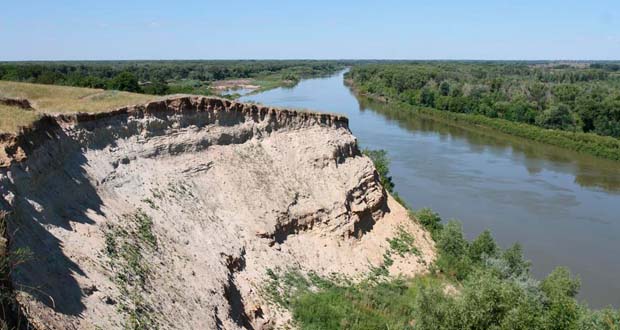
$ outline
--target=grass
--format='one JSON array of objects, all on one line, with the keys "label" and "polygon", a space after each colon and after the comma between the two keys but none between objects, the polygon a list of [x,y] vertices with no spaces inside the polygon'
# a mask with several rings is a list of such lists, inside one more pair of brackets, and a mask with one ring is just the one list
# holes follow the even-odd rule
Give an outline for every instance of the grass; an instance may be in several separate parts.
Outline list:
[{"label": "grass", "polygon": [[16,308],[17,304],[11,281],[11,273],[19,264],[26,263],[34,258],[32,251],[28,248],[18,248],[13,251],[9,251],[8,241],[4,239],[6,236],[6,222],[7,213],[0,210],[0,329],[22,329],[29,328],[28,321],[20,310]]},{"label": "grass", "polygon": [[149,198],[146,198],[142,200],[142,201],[149,205],[152,209],[156,210],[160,209],[159,208],[155,202],[153,200]]},{"label": "grass", "polygon": [[404,257],[409,254],[412,254],[417,256],[421,256],[420,252],[415,245],[413,235],[407,231],[403,227],[399,227],[397,234],[395,237],[388,239],[390,246],[391,251],[398,254],[399,256]]},{"label": "grass", "polygon": [[269,75],[271,76],[266,76],[251,80],[251,83],[260,86],[260,88],[250,94],[255,94],[261,92],[280,87],[294,86],[298,81],[292,81],[283,79],[281,75]]},{"label": "grass", "polygon": [[417,262],[425,263],[421,258],[421,253],[415,244],[415,237],[403,227],[399,226],[396,234],[394,237],[386,239],[389,244],[389,248],[383,253],[383,260],[381,264],[377,266],[372,266],[370,267],[367,280],[371,282],[376,282],[381,281],[390,276],[389,268],[394,264],[393,256],[397,255],[403,258],[413,256],[417,257]]},{"label": "grass", "polygon": [[198,80],[186,79],[169,82],[168,81],[168,85],[170,94],[189,94],[210,95],[214,95],[208,84],[209,83]]},{"label": "grass", "polygon": [[269,278],[266,288],[268,299],[278,305],[292,312],[295,325],[302,329],[322,330],[327,329],[387,329],[413,329],[413,307],[412,302],[416,300],[421,288],[433,288],[441,291],[449,282],[438,277],[427,275],[409,279],[393,278],[381,282],[365,281],[355,284],[346,279],[333,277],[329,278],[321,277],[312,273],[306,274],[291,270],[269,270],[268,274]]},{"label": "grass", "polygon": [[[435,330],[486,329],[506,330],[511,329],[533,329],[548,330],[557,329],[620,330],[620,310],[606,309],[595,311],[578,302],[575,297],[578,292],[579,280],[564,268],[559,267],[542,281],[534,280],[529,273],[529,262],[524,259],[518,246],[503,250],[499,249],[489,234],[483,234],[471,242],[464,240],[459,226],[453,221],[438,229],[438,248],[439,258],[449,261],[432,265],[430,273],[410,278],[384,276],[378,278],[372,275],[358,283],[336,277],[321,277],[312,273],[307,274],[293,270],[268,270],[268,279],[264,291],[267,299],[292,313],[294,325],[303,330],[354,329],[358,330],[383,329]],[[460,279],[450,271],[456,266],[468,274]],[[407,244],[398,243],[391,251],[409,253],[406,248]],[[412,241],[399,233],[396,238],[407,243]]]},{"label": "grass", "polygon": [[125,329],[137,330],[142,329],[156,329],[158,325],[154,315],[155,311],[144,297],[144,293],[150,290],[149,278],[150,274],[150,268],[144,254],[148,252],[152,253],[157,250],[158,246],[156,237],[153,232],[153,222],[151,217],[141,210],[134,213],[125,215],[121,226],[108,228],[105,234],[105,246],[103,252],[108,258],[114,273],[113,279],[119,287],[121,292],[119,310],[126,315]]},{"label": "grass", "polygon": [[393,238],[388,239],[390,246],[384,255],[383,265],[371,268],[367,278],[358,283],[341,278],[325,277],[293,270],[267,270],[268,280],[263,290],[268,300],[292,313],[295,327],[305,330],[354,329],[358,330],[383,329],[435,330],[488,329],[506,330],[511,329],[551,329],[620,330],[620,310],[606,309],[595,311],[576,301],[580,281],[561,266],[541,281],[532,278],[529,271],[530,263],[524,258],[519,244],[504,250],[497,245],[489,232],[485,231],[472,241],[464,239],[460,223],[453,221],[444,224],[439,215],[426,208],[416,212],[411,211],[411,220],[418,223],[431,233],[436,243],[438,259],[430,267],[430,273],[412,278],[391,277],[388,270],[393,254],[416,256],[414,239],[401,227]]},{"label": "grass", "polygon": [[22,109],[18,107],[8,106],[0,104],[0,132],[13,132],[17,131],[18,127],[28,125],[40,117],[40,113],[35,111],[27,110]]},{"label": "grass", "polygon": [[0,132],[16,132],[20,126],[25,126],[35,120],[43,113],[102,112],[125,106],[143,103],[161,98],[160,96],[115,91],[109,90],[47,85],[4,81],[0,81],[0,96],[11,98],[24,98],[30,101],[36,111],[28,111],[17,108],[0,105]]}]

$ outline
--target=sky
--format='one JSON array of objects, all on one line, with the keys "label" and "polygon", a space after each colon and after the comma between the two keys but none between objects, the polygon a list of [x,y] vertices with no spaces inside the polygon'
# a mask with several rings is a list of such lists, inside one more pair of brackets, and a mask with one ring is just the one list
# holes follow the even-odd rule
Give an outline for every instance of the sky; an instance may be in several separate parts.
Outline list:
[{"label": "sky", "polygon": [[620,60],[620,0],[524,0],[398,1],[394,0],[372,1],[359,0],[353,1],[323,0],[301,1],[239,1],[235,0],[215,1],[102,0],[92,1],[47,0],[41,1],[19,0],[1,0],[0,31],[0,60],[108,60],[131,59],[466,59],[499,60]]}]

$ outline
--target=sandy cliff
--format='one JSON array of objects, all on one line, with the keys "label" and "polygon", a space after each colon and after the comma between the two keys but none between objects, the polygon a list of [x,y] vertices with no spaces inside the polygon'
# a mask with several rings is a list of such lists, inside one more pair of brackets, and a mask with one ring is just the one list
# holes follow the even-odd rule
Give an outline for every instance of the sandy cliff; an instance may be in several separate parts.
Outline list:
[{"label": "sandy cliff", "polygon": [[407,212],[382,189],[372,162],[361,154],[345,117],[269,108],[204,97],[180,97],[105,113],[46,116],[18,135],[0,135],[0,209],[5,211],[10,251],[17,252],[26,247],[32,254],[27,261],[14,267],[10,277],[21,307],[34,325],[42,329],[117,329],[132,324],[164,329],[259,329],[276,327],[288,317],[271,306],[259,293],[268,269],[293,268],[325,274],[336,272],[354,277],[366,273],[370,265],[379,265],[390,239],[400,226],[414,234],[421,258],[396,258],[391,271],[408,275],[423,272],[434,256],[432,242],[422,228],[408,219]]}]

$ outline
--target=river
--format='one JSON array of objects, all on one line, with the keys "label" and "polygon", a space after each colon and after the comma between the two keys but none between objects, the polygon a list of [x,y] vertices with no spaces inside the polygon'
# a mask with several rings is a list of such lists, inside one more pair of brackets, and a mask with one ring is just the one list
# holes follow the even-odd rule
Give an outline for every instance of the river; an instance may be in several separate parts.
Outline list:
[{"label": "river", "polygon": [[267,105],[308,109],[343,114],[350,119],[350,127],[362,147],[386,150],[391,161],[390,169],[399,195],[413,208],[429,207],[440,213],[444,219],[456,218],[462,221],[465,235],[471,239],[485,229],[489,229],[500,245],[506,248],[517,241],[523,245],[526,257],[532,261],[532,273],[541,279],[558,265],[566,266],[581,277],[582,287],[579,298],[595,308],[607,306],[620,307],[620,163],[596,158],[473,127],[459,126],[426,116],[400,116],[387,106],[355,96],[343,82],[344,71],[330,77],[303,80],[293,88],[278,88],[257,94],[240,97],[240,101],[254,101]]}]

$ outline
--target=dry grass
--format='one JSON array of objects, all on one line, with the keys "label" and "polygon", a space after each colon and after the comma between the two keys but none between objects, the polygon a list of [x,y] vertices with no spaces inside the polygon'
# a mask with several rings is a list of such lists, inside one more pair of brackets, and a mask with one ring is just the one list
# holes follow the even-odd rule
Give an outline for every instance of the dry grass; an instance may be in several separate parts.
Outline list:
[{"label": "dry grass", "polygon": [[24,83],[4,81],[0,81],[0,96],[12,98],[27,98],[37,111],[26,111],[19,108],[0,106],[0,131],[7,132],[17,131],[18,126],[27,125],[34,120],[42,113],[98,112],[110,110],[124,106],[143,103],[160,98],[159,96],[140,94],[134,93],[85,88]]},{"label": "dry grass", "polygon": [[25,126],[29,124],[41,116],[38,112],[30,110],[26,110],[16,107],[8,106],[0,104],[0,132],[16,132],[19,126]]}]

